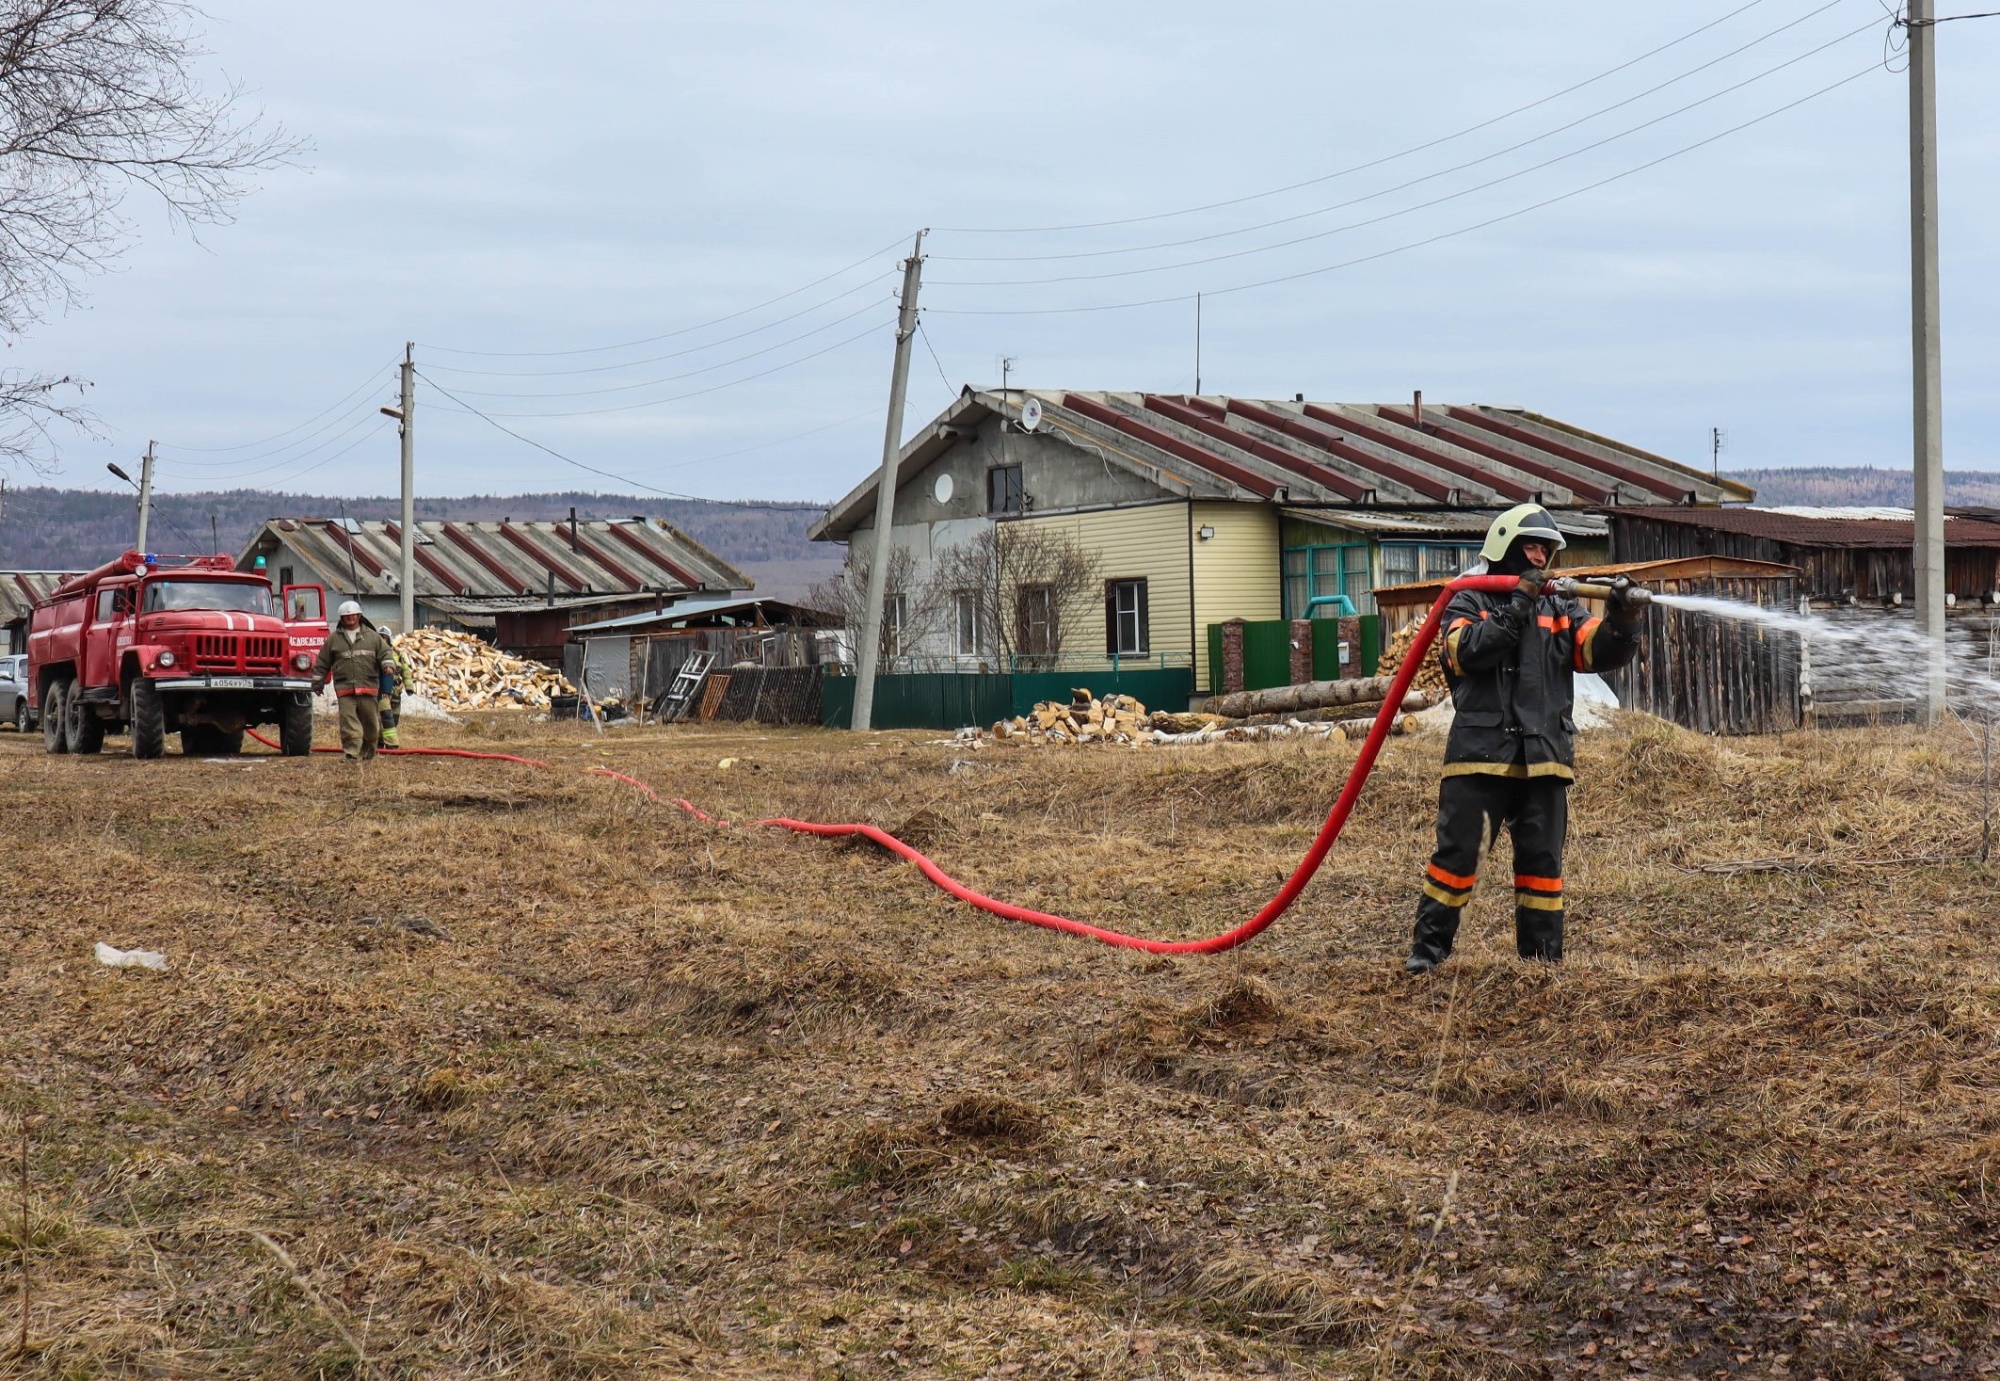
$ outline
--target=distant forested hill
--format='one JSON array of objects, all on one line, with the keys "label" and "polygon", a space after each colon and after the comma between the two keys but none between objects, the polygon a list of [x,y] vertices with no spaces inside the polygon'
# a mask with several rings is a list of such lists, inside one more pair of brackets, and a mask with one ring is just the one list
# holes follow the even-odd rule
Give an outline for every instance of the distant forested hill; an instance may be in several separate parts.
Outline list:
[{"label": "distant forested hill", "polygon": [[[1913,502],[1913,479],[1910,471],[1862,467],[1846,468],[1814,467],[1744,471],[1727,476],[1756,488],[1759,506],[1875,506],[1910,507]],[[1966,471],[1946,472],[1946,505],[2000,505],[2000,474]]]},{"label": "distant forested hill", "polygon": [[[416,500],[420,520],[564,519],[573,505],[584,518],[663,517],[756,579],[759,593],[782,598],[801,596],[811,583],[838,568],[845,548],[807,541],[805,533],[820,511],[572,492]],[[7,491],[0,521],[0,570],[88,569],[128,549],[136,535],[135,495],[41,487]],[[184,553],[240,551],[260,522],[275,516],[394,518],[400,505],[394,497],[347,499],[252,490],[156,495],[149,545],[157,550]]]}]

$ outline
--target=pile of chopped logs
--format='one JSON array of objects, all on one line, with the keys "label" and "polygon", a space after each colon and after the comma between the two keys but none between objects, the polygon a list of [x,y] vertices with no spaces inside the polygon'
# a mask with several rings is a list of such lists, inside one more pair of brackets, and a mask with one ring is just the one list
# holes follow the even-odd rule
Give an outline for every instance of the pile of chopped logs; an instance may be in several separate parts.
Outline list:
[{"label": "pile of chopped logs", "polygon": [[1150,738],[1147,709],[1137,698],[1115,694],[1098,700],[1087,688],[1077,688],[1070,703],[1041,702],[1027,715],[996,722],[991,731],[995,740],[1023,739],[1032,744],[1079,744],[1095,742],[1135,745]]},{"label": "pile of chopped logs", "polygon": [[[1421,621],[1414,621],[1395,633],[1384,648],[1377,672],[1382,676],[1392,676],[1399,670],[1421,627]],[[1412,684],[1413,689],[1434,691],[1441,696],[1449,689],[1440,659],[1438,642],[1434,642],[1418,669]]]},{"label": "pile of chopped logs", "polygon": [[[1179,746],[1204,743],[1260,741],[1297,735],[1350,738],[1365,737],[1390,687],[1386,677],[1362,680],[1309,684],[1210,698],[1198,712],[1148,711],[1130,696],[1094,697],[1088,689],[1078,688],[1071,703],[1043,702],[1026,715],[995,723],[990,731],[992,740],[1032,746],[1101,744]],[[1436,697],[1415,691],[1405,697],[1391,728],[1397,734],[1409,732],[1408,714],[1428,707]]]},{"label": "pile of chopped logs", "polygon": [[561,674],[543,664],[515,657],[470,634],[446,629],[420,628],[394,640],[411,671],[410,690],[450,711],[519,707],[547,710],[551,695],[574,693]]}]

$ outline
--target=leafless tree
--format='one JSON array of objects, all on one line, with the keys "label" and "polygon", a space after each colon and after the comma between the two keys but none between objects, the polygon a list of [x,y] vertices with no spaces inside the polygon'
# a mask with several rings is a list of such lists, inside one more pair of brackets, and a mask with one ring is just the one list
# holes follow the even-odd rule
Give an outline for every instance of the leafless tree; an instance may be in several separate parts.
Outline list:
[{"label": "leafless tree", "polygon": [[[171,220],[189,231],[229,221],[253,174],[288,162],[302,147],[255,114],[242,116],[240,88],[208,89],[193,69],[202,56],[192,31],[199,12],[181,0],[0,0],[0,338],[16,339],[52,312],[75,305],[85,276],[103,270],[136,234],[124,204],[135,188],[152,193]],[[50,428],[57,423],[90,423],[81,401],[84,382],[70,377],[0,371],[0,456],[46,466]]]},{"label": "leafless tree", "polygon": [[937,590],[936,602],[949,611],[960,594],[975,599],[984,637],[997,649],[1000,666],[1054,664],[1066,649],[1070,637],[1096,603],[1100,578],[1100,560],[1082,546],[1073,530],[1047,522],[1019,521],[995,524],[939,556],[932,584]]},{"label": "leafless tree", "polygon": [[[917,580],[915,558],[907,547],[892,548],[885,584],[885,615],[879,633],[878,655],[886,669],[894,661],[911,657],[943,627],[949,608],[948,599],[941,601],[938,583]],[[857,637],[864,622],[870,561],[858,548],[852,547],[841,572],[811,587],[806,601],[809,606],[839,614],[844,627]]]}]

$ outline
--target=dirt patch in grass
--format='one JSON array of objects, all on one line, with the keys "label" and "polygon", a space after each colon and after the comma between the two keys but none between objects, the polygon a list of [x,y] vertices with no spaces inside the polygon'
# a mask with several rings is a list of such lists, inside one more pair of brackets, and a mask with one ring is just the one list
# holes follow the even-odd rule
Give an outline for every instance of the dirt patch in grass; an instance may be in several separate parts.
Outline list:
[{"label": "dirt patch in grass", "polygon": [[[22,1246],[33,1283],[29,1357],[0,1356],[0,1375],[253,1377],[1618,1376],[1962,1377],[1999,1365],[2000,887],[1979,861],[1978,757],[1961,734],[1874,730],[1721,742],[1638,719],[1584,739],[1568,874],[1570,962],[1554,970],[1514,960],[1505,848],[1488,866],[1451,964],[1424,982],[1399,972],[1436,799],[1438,742],[1393,741],[1349,830],[1296,910],[1250,949],[1208,959],[1145,957],[1006,923],[951,903],[897,857],[744,826],[706,827],[587,767],[611,766],[738,822],[779,814],[910,827],[943,867],[984,893],[1122,928],[1185,939],[1231,926],[1264,902],[1296,860],[1353,759],[1348,744],[1231,745],[1183,752],[976,750],[921,734],[846,735],[720,727],[592,733],[496,713],[459,728],[405,727],[417,742],[506,746],[552,766],[401,758],[358,770],[319,760],[58,759],[0,737],[11,884],[0,935],[0,1339],[9,1340]],[[90,958],[94,941],[165,950],[167,973],[105,970]],[[11,1175],[24,1115],[35,1124],[25,1245]]]}]

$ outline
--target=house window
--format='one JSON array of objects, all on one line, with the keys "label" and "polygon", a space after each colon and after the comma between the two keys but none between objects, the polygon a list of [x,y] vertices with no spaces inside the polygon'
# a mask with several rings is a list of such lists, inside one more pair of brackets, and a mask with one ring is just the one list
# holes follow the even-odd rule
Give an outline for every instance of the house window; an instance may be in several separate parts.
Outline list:
[{"label": "house window", "polygon": [[1028,585],[1018,588],[1016,605],[1016,651],[1023,655],[1041,657],[1053,655],[1056,650],[1057,636],[1052,586],[1044,585]]},{"label": "house window", "polygon": [[1149,650],[1149,620],[1147,583],[1145,579],[1109,580],[1106,585],[1107,654],[1115,656],[1146,656]]},{"label": "house window", "polygon": [[883,618],[883,650],[889,658],[899,657],[905,655],[904,635],[907,613],[907,596],[902,593],[893,593],[886,597]]},{"label": "house window", "polygon": [[978,657],[984,654],[979,594],[977,590],[963,590],[954,593],[955,649],[959,657]]},{"label": "house window", "polygon": [[1393,586],[1414,583],[1421,579],[1421,548],[1413,544],[1386,544],[1381,547],[1382,577],[1384,586]]},{"label": "house window", "polygon": [[989,513],[1018,513],[1023,511],[1022,467],[1018,464],[995,467],[988,471],[989,487],[989,498],[988,509]]},{"label": "house window", "polygon": [[1450,579],[1459,574],[1477,555],[1477,548],[1454,545],[1429,545],[1424,548],[1425,579]]},{"label": "house window", "polygon": [[1356,614],[1374,613],[1371,590],[1370,547],[1363,542],[1287,547],[1282,554],[1284,612],[1287,619],[1334,617],[1351,611],[1337,601],[1344,596]]}]

